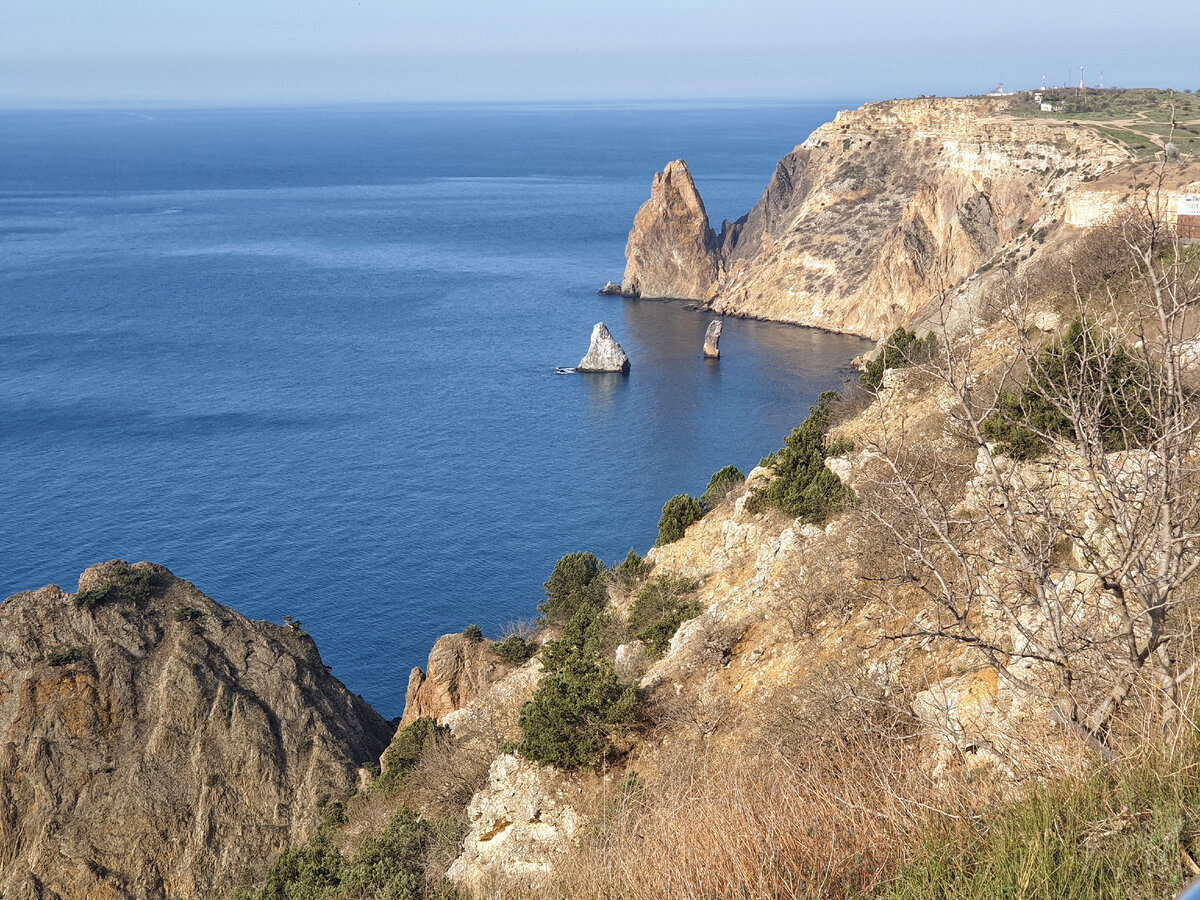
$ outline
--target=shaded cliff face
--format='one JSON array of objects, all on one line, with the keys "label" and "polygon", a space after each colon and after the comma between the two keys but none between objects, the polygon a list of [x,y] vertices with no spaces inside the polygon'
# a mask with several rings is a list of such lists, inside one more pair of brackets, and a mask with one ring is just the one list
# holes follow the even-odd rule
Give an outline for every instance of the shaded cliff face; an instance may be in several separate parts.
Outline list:
[{"label": "shaded cliff face", "polygon": [[297,629],[252,621],[216,603],[160,566],[112,561],[84,572],[78,596],[51,586],[9,597],[0,607],[0,886],[4,898],[203,897],[228,890],[248,875],[258,875],[279,849],[303,840],[318,820],[318,801],[353,788],[359,766],[375,759],[386,745],[392,730],[378,714],[328,673],[311,638]]},{"label": "shaded cliff face", "polygon": [[1018,236],[1038,224],[1062,220],[1064,202],[1075,185],[1128,160],[1127,152],[1088,129],[1006,117],[1002,100],[922,99],[875,103],[840,114],[782,160],[757,205],[737,223],[725,223],[712,252],[698,252],[697,235],[711,233],[701,203],[664,203],[655,196],[640,209],[628,242],[626,280],[640,286],[640,295],[709,299],[715,312],[796,323],[879,338],[908,322],[939,292],[952,290]]},{"label": "shaded cliff face", "polygon": [[623,293],[634,297],[695,299],[705,301],[712,298],[718,272],[718,250],[717,237],[709,226],[707,214],[685,162],[676,159],[654,176],[650,198],[637,213],[626,248],[627,263],[622,282]]}]

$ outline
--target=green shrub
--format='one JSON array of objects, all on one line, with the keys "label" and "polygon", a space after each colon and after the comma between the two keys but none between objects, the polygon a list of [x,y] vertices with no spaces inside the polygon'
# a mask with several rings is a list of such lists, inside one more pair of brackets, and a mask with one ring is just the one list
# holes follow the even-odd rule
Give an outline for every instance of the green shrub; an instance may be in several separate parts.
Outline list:
[{"label": "green shrub", "polygon": [[607,655],[613,643],[610,617],[606,609],[598,604],[586,604],[578,609],[564,627],[562,637],[558,640],[547,643],[541,652],[545,672],[558,672],[572,661],[580,659],[596,659]]},{"label": "green shrub", "polygon": [[639,580],[644,577],[649,568],[644,559],[631,547],[625,560],[612,569],[611,573],[619,579],[631,582]]},{"label": "green shrub", "polygon": [[205,613],[201,610],[190,606],[182,606],[176,613],[175,617],[178,622],[187,622],[196,621],[204,617]]},{"label": "green shrub", "polygon": [[695,581],[678,575],[664,574],[649,581],[639,593],[630,611],[628,622],[630,628],[653,654],[661,656],[682,622],[695,617],[699,611],[699,605],[691,597],[698,585]]},{"label": "green shrub", "polygon": [[470,624],[462,631],[462,636],[469,641],[477,643],[482,641],[484,637],[482,630],[477,624]]},{"label": "green shrub", "polygon": [[575,769],[594,764],[616,752],[615,739],[635,723],[640,701],[635,689],[620,683],[607,660],[575,657],[559,670],[544,676],[532,699],[522,706],[519,720],[522,736],[517,750],[523,757],[564,769]]},{"label": "green shrub", "polygon": [[57,667],[64,666],[82,660],[84,655],[81,649],[77,647],[60,647],[46,652],[45,659],[49,665]]},{"label": "green shrub", "polygon": [[728,465],[713,474],[700,500],[706,509],[712,509],[724,499],[728,493],[740,485],[745,481],[745,475],[736,466]]},{"label": "green shrub", "polygon": [[327,821],[307,845],[284,850],[269,868],[265,885],[257,891],[235,895],[242,900],[356,900],[365,896],[382,900],[448,900],[457,896],[452,886],[443,879],[429,880],[424,871],[425,860],[433,845],[457,840],[460,827],[448,821],[423,819],[406,806],[401,806],[380,834],[368,836],[353,855],[344,855],[332,841],[333,830],[345,820],[333,825]]},{"label": "green shrub", "polygon": [[537,762],[569,769],[590,765],[615,753],[617,737],[637,720],[640,701],[636,690],[619,682],[606,656],[613,639],[610,618],[603,601],[592,600],[581,603],[568,621],[559,640],[549,642],[541,651],[545,673],[532,699],[522,706],[519,721],[522,736],[516,751]]},{"label": "green shrub", "polygon": [[609,577],[612,584],[620,591],[627,594],[633,591],[645,578],[650,568],[644,559],[631,548],[624,561],[609,570]]},{"label": "green shrub", "polygon": [[567,621],[582,606],[605,602],[606,592],[603,578],[604,568],[595,555],[589,552],[576,552],[564,556],[557,561],[549,579],[544,585],[546,597],[538,607],[539,612],[550,622],[559,623]]},{"label": "green shrub", "polygon": [[148,571],[134,568],[124,563],[120,563],[112,574],[99,584],[77,594],[74,601],[77,607],[90,610],[103,603],[118,602],[139,602],[149,597],[151,586],[151,576]]},{"label": "green shrub", "polygon": [[881,352],[867,364],[860,376],[860,383],[869,390],[877,391],[882,383],[885,370],[907,367],[930,358],[936,353],[938,345],[937,336],[931,332],[924,338],[918,338],[915,332],[900,327],[887,340]]},{"label": "green shrub", "polygon": [[376,783],[379,788],[385,791],[391,790],[401,782],[406,774],[416,766],[420,759],[422,752],[440,736],[450,733],[447,726],[439,726],[432,717],[422,716],[403,728],[394,738],[384,753],[382,759],[382,774]]},{"label": "green shrub", "polygon": [[492,643],[489,648],[491,652],[498,656],[501,660],[512,665],[521,665],[533,655],[534,649],[520,634],[512,634],[503,640]]},{"label": "green shrub", "polygon": [[663,507],[655,546],[663,546],[682,538],[687,527],[702,518],[705,510],[700,500],[684,493],[673,496]]},{"label": "green shrub", "polygon": [[1061,339],[1042,349],[1036,357],[1026,384],[1018,391],[1007,393],[1000,398],[998,409],[982,424],[984,436],[997,443],[997,452],[1018,460],[1032,460],[1047,451],[1049,438],[1076,440],[1076,427],[1094,427],[1102,449],[1109,452],[1143,446],[1155,436],[1152,408],[1154,400],[1154,377],[1145,364],[1098,329],[1077,320],[1069,326]]},{"label": "green shrub", "polygon": [[851,448],[850,442],[840,442],[826,446],[826,433],[830,425],[833,406],[838,400],[837,393],[829,391],[822,394],[804,422],[792,431],[782,448],[762,462],[773,467],[774,475],[768,483],[754,490],[747,502],[747,509],[752,513],[771,507],[811,524],[818,524],[844,507],[852,498],[852,493],[825,464],[825,459],[845,452]]}]

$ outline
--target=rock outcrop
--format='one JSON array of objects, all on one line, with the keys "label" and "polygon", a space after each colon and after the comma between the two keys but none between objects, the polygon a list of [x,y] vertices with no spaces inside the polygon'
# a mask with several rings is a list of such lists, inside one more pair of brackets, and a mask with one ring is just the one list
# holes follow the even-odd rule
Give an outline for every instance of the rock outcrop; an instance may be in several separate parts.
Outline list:
[{"label": "rock outcrop", "polygon": [[710,226],[705,208],[685,162],[681,159],[670,163],[653,178],[650,198],[638,211],[627,243],[626,254],[627,263],[622,282],[623,294],[635,297],[710,300],[717,282],[719,253],[717,237]]},{"label": "rock outcrop", "polygon": [[591,336],[589,350],[576,368],[578,372],[619,372],[627,374],[631,368],[629,358],[618,342],[613,338],[604,322],[595,324]]},{"label": "rock outcrop", "polygon": [[469,702],[507,674],[508,669],[495,654],[489,651],[490,641],[473,641],[460,634],[450,634],[439,637],[430,653],[426,670],[415,667],[411,672],[400,729],[423,716],[431,717],[440,724],[449,715],[465,707]]},{"label": "rock outcrop", "polygon": [[719,358],[720,354],[719,344],[722,331],[722,323],[718,320],[713,320],[707,328],[705,335],[703,349],[704,356],[707,358]]},{"label": "rock outcrop", "polygon": [[621,284],[608,281],[598,292],[599,295],[621,295],[623,291]]},{"label": "rock outcrop", "polygon": [[392,731],[377,713],[330,674],[310,637],[298,628],[251,621],[218,604],[159,565],[114,561],[87,569],[74,596],[54,586],[15,595],[0,605],[0,892],[10,900],[41,898],[198,898],[224,894],[245,878],[257,878],[278,850],[306,839],[317,823],[320,798],[348,793],[356,784],[359,767],[377,759]]},{"label": "rock outcrop", "polygon": [[1014,240],[1039,224],[1063,220],[1063,203],[1075,186],[1128,160],[1128,152],[1090,129],[1005,116],[1004,99],[922,99],[870,103],[857,110],[840,113],[781,160],[760,200],[749,213],[714,236],[686,167],[678,160],[655,177],[650,200],[638,212],[627,244],[626,294],[706,300],[715,312],[795,323],[878,338],[909,322],[934,298],[960,284]]},{"label": "rock outcrop", "polygon": [[462,853],[450,868],[448,875],[452,880],[472,886],[496,875],[526,879],[546,875],[554,859],[565,851],[584,822],[571,804],[567,787],[570,779],[551,767],[543,767],[512,754],[498,756],[490,767],[488,785],[475,795],[467,810],[469,828]]}]

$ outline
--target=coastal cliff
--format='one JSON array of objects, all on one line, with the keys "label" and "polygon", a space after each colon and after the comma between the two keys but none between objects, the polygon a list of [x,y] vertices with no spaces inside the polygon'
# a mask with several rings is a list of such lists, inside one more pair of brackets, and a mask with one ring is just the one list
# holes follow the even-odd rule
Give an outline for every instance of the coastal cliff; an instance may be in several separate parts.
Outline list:
[{"label": "coastal cliff", "polygon": [[[720,308],[731,285],[757,285],[738,314],[784,316],[802,295],[814,324],[873,334],[902,320],[933,328],[933,339],[897,333],[843,398],[823,394],[807,419],[747,477],[731,465],[716,472],[702,496],[668,500],[655,548],[608,566],[588,552],[567,553],[548,575],[538,625],[490,642],[476,626],[436,641],[425,670],[413,669],[404,717],[396,733],[329,675],[303,631],[244,620],[155,565],[112,562],[86,571],[74,596],[52,587],[10,598],[0,609],[0,885],[6,897],[202,896],[242,882],[256,897],[632,897],[951,896],[962,881],[993,896],[1017,896],[1037,877],[1100,886],[1111,896],[1169,895],[1196,873],[1197,742],[1190,682],[1199,667],[1193,571],[1200,565],[1200,408],[1190,390],[1161,390],[1163,374],[1192,386],[1200,286],[1191,249],[1145,222],[1147,184],[1109,143],[1000,117],[990,100],[878,103],[826,125],[785,160],[752,215],[713,234],[685,166],[669,165],[639,219],[631,290],[690,292]],[[947,292],[942,327],[928,314],[929,292]],[[1181,164],[1168,190],[1188,189],[1200,173]],[[316,807],[323,798],[345,799],[319,827]],[[868,262],[846,248],[852,235],[876,249]],[[1095,228],[1115,212],[1124,228]]]},{"label": "coastal cliff", "polygon": [[914,319],[933,298],[956,287],[1023,235],[1063,219],[1072,189],[1130,159],[1126,150],[1089,129],[1005,116],[1005,100],[924,98],[873,103],[840,113],[780,161],[760,200],[745,216],[714,234],[686,165],[676,160],[655,176],[650,200],[639,210],[627,243],[623,289],[632,295],[702,300],[716,313],[775,320],[880,338]]},{"label": "coastal cliff", "polygon": [[53,586],[9,597],[0,609],[0,892],[9,900],[108,898],[200,898],[226,893],[239,884],[258,880],[277,851],[306,839],[320,821],[319,803],[354,789],[360,767],[376,760],[391,736],[392,727],[327,671],[310,637],[297,628],[252,621],[215,602],[159,565],[114,561],[87,569],[74,595]]}]

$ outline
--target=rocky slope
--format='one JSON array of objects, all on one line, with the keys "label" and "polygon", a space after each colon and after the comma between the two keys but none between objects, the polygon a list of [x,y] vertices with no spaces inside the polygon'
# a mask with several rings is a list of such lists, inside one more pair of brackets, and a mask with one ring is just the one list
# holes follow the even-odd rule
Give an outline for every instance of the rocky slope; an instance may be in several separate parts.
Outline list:
[{"label": "rocky slope", "polygon": [[350,791],[359,779],[358,767],[377,759],[393,730],[372,708],[328,673],[311,638],[299,629],[252,621],[215,602],[159,565],[114,561],[87,569],[74,596],[54,586],[13,596],[0,605],[0,890],[4,898],[191,898],[223,893],[247,878],[256,879],[279,849],[303,841],[317,822],[322,799]]},{"label": "rocky slope", "polygon": [[940,292],[952,290],[1020,235],[1065,218],[1065,204],[1075,187],[1127,161],[1128,152],[1089,129],[1004,116],[1005,100],[932,98],[874,103],[839,114],[781,160],[761,199],[747,215],[714,234],[686,165],[676,160],[655,176],[651,197],[637,214],[626,249],[625,293],[634,296],[685,298],[708,302],[714,312],[803,324],[879,338],[911,320]]}]

